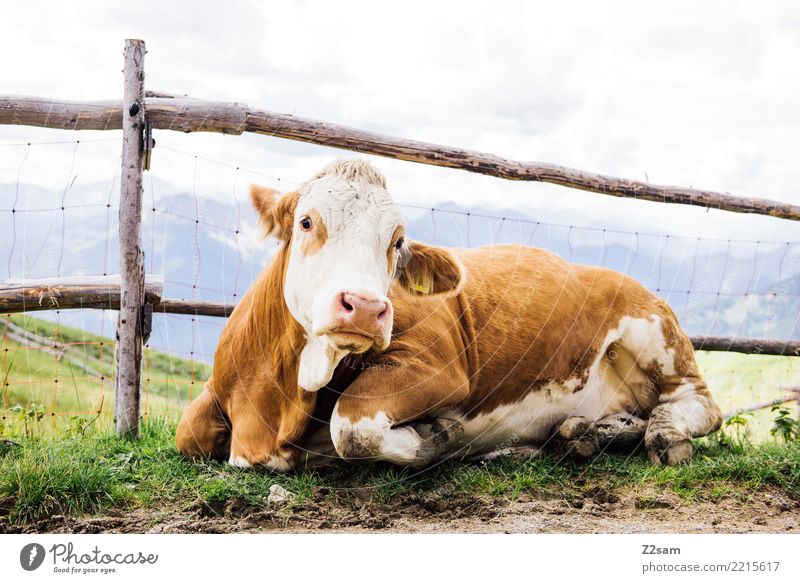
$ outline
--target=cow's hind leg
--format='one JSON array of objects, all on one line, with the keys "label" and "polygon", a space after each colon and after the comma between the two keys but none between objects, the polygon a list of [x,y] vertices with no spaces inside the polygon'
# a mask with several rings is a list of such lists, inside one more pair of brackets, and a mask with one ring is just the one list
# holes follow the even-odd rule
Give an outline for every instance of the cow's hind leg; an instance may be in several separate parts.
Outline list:
[{"label": "cow's hind leg", "polygon": [[[718,429],[722,422],[722,415],[718,406],[713,400],[703,379],[699,377],[678,377],[662,380],[662,391],[659,404],[651,412],[645,436],[645,445],[650,462],[657,465],[675,465],[690,458],[692,453],[691,438],[704,436]],[[674,390],[669,390],[672,385]]]},{"label": "cow's hind leg", "polygon": [[629,452],[634,450],[643,442],[648,424],[646,420],[627,413],[619,413],[602,418],[595,423],[597,431],[599,445],[602,450],[609,449],[622,452]]},{"label": "cow's hind leg", "polygon": [[634,395],[642,410],[650,412],[644,441],[649,460],[655,465],[674,465],[690,458],[692,451],[691,439],[706,435],[718,429],[722,422],[722,415],[697,367],[691,342],[679,327],[677,318],[665,303],[660,302],[657,307],[657,313],[646,319],[631,320],[622,327],[619,356],[613,365],[622,371],[622,378],[629,379],[636,374],[630,366],[632,372],[624,372],[627,367],[624,356],[630,355],[646,378],[646,383],[637,384]]},{"label": "cow's hind leg", "polygon": [[559,426],[553,436],[553,448],[558,456],[570,458],[581,461],[588,460],[598,452],[599,446],[596,424],[589,418],[578,416],[572,416],[565,419]]},{"label": "cow's hind leg", "polygon": [[176,432],[176,447],[184,455],[191,458],[227,459],[229,454],[231,429],[222,411],[210,390],[207,388],[189,404],[183,413]]},{"label": "cow's hind leg", "polygon": [[597,453],[608,450],[620,452],[629,452],[635,450],[643,441],[648,421],[627,413],[618,413],[593,421],[585,417],[572,416],[566,419],[561,423],[553,437],[555,451],[560,455],[582,461],[588,460]]}]

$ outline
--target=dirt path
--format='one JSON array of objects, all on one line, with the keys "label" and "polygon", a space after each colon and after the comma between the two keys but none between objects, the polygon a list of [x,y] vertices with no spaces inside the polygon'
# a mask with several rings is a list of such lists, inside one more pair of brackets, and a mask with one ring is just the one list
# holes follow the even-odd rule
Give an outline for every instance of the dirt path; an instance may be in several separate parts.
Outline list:
[{"label": "dirt path", "polygon": [[385,504],[359,500],[357,496],[344,500],[322,491],[312,500],[289,507],[263,510],[232,499],[215,507],[195,502],[182,509],[119,511],[102,517],[80,518],[54,516],[31,525],[17,526],[0,523],[0,532],[98,533],[107,532],[163,533],[308,532],[549,533],[800,533],[800,503],[777,491],[763,491],[743,499],[725,497],[717,501],[688,502],[674,494],[656,495],[638,493],[620,496],[599,490],[591,496],[572,501],[535,499],[524,496],[515,502],[461,494],[435,499],[424,499],[412,494],[400,496]]}]

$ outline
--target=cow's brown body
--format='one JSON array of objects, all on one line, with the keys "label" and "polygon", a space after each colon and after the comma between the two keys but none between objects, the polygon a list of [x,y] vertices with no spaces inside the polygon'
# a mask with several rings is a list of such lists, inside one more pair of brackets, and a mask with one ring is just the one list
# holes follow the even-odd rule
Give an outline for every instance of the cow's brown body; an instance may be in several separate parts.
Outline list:
[{"label": "cow's brown body", "polygon": [[287,252],[283,249],[235,310],[219,342],[212,376],[204,393],[187,409],[178,431],[178,448],[188,455],[227,458],[237,465],[261,465],[286,470],[309,459],[312,438],[332,436],[337,455],[349,460],[383,459],[404,465],[421,466],[447,454],[486,452],[510,442],[543,444],[568,417],[581,416],[595,422],[621,414],[648,420],[645,444],[654,463],[677,463],[690,454],[689,439],[718,429],[722,416],[697,368],[691,345],[668,305],[627,276],[605,269],[571,264],[544,250],[509,245],[452,251],[465,267],[466,281],[459,293],[429,297],[391,293],[395,313],[391,345],[386,351],[344,358],[328,388],[317,394],[297,388],[297,358],[304,336],[283,305],[280,286]]}]

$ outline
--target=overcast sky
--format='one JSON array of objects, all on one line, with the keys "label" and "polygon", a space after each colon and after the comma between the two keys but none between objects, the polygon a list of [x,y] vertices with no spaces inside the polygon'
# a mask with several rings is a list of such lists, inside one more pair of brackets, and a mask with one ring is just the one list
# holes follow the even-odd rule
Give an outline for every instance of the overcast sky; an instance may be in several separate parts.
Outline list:
[{"label": "overcast sky", "polygon": [[[64,2],[4,4],[0,48],[1,92],[79,99],[120,97],[123,39],[146,39],[146,87],[203,98],[245,102],[254,106],[401,136],[486,151],[521,160],[535,160],[657,183],[699,187],[800,204],[800,10],[795,2],[451,2],[337,2]],[[656,231],[800,240],[797,223],[614,199],[549,185],[507,182],[464,172],[373,158],[389,179],[390,191],[402,202],[430,205],[450,199],[475,208],[509,207],[546,219],[553,208],[575,210],[576,222],[601,220]],[[185,135],[158,131],[152,174],[181,188],[222,199],[253,180],[290,187],[342,152],[310,145],[260,136]],[[112,180],[120,162],[117,142],[89,142],[79,145],[0,148],[0,183],[20,181],[62,189],[74,179],[79,184]],[[0,126],[0,143],[118,137],[119,132],[72,132]],[[265,176],[235,170],[174,152],[171,148],[256,171]],[[0,203],[9,207],[7,190]]]}]

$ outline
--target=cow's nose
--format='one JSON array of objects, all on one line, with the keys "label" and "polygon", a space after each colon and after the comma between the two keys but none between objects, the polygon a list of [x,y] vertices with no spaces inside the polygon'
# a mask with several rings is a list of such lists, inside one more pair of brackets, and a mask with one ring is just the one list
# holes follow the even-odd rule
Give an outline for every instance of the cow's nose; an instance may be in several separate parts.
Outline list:
[{"label": "cow's nose", "polygon": [[387,300],[368,297],[356,293],[344,292],[339,295],[339,300],[337,308],[337,316],[340,320],[349,324],[362,333],[375,334],[380,331],[386,319],[389,305]]}]

